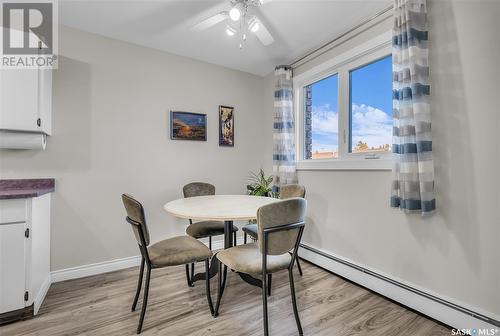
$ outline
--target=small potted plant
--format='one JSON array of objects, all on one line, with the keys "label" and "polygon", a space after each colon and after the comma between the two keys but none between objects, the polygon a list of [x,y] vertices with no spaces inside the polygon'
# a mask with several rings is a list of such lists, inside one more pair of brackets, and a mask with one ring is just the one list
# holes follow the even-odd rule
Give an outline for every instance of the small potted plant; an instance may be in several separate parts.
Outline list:
[{"label": "small potted plant", "polygon": [[[263,169],[260,169],[259,173],[250,172],[249,180],[249,184],[247,184],[247,191],[249,195],[258,196],[273,197],[277,198],[277,194],[272,191],[273,176],[266,177]],[[249,220],[249,224],[258,222],[255,220]]]},{"label": "small potted plant", "polygon": [[249,183],[246,188],[249,195],[259,196],[276,197],[275,193],[272,190],[273,175],[266,177],[263,169],[260,169],[259,173],[250,172]]}]

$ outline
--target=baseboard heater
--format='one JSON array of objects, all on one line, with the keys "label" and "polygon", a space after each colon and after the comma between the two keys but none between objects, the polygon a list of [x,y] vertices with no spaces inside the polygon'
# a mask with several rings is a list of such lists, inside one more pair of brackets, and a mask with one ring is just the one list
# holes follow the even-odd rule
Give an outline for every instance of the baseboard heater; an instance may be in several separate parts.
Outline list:
[{"label": "baseboard heater", "polygon": [[389,283],[393,285],[414,293],[441,304],[477,319],[495,326],[500,327],[500,321],[497,320],[484,315],[435,296],[413,287],[409,286],[388,277],[365,268],[343,259],[324,252],[310,246],[304,244],[300,244],[301,248],[316,254],[364,273]]}]

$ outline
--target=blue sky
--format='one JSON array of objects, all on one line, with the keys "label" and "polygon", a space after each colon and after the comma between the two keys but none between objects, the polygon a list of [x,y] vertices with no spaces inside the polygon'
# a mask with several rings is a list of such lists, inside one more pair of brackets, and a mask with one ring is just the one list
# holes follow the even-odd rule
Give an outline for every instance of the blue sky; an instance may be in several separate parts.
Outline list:
[{"label": "blue sky", "polygon": [[392,119],[392,65],[391,57],[387,57],[369,65],[351,72],[351,86],[352,102],[356,104],[365,104],[379,109],[387,113]]},{"label": "blue sky", "polygon": [[[359,141],[367,142],[369,146],[378,146],[387,143],[391,143],[392,135],[392,70],[391,57],[385,58],[353,71],[351,75],[352,107],[352,129],[353,137],[352,141],[355,145]],[[338,151],[338,76],[334,75],[312,84],[313,110],[313,151]]]}]

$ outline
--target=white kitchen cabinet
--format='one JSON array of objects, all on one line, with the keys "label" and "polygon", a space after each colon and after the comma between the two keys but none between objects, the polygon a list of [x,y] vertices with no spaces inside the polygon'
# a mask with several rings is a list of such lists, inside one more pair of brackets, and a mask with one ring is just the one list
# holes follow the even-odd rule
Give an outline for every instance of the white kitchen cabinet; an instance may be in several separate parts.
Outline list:
[{"label": "white kitchen cabinet", "polygon": [[26,222],[20,222],[22,223],[0,224],[0,262],[2,269],[0,276],[0,314],[5,312],[17,310],[25,307],[26,303],[24,296],[27,289],[27,285],[25,281],[26,277],[26,252],[27,244],[25,236]]},{"label": "white kitchen cabinet", "polygon": [[1,97],[0,114],[0,129],[32,131],[38,131],[37,118],[38,120],[38,100],[39,70],[25,70],[9,69],[7,70],[0,70],[0,93]]},{"label": "white kitchen cabinet", "polygon": [[48,135],[52,135],[52,70],[48,69],[42,69],[38,70],[39,74],[38,78],[39,82],[38,91],[39,89],[39,95],[38,93],[39,100],[38,104],[39,108],[40,130]]},{"label": "white kitchen cabinet", "polygon": [[30,198],[0,200],[0,323],[4,323],[18,318],[37,314],[50,285],[50,193],[36,197]]},{"label": "white kitchen cabinet", "polygon": [[9,130],[35,132],[42,132],[50,135],[52,130],[51,125],[52,99],[52,70],[42,69],[5,69],[0,71],[0,130]]}]

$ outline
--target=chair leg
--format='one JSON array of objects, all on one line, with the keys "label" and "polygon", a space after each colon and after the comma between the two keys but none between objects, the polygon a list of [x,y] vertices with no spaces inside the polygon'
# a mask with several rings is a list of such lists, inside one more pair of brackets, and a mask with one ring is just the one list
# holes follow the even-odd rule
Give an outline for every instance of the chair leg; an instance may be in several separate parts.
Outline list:
[{"label": "chair leg", "polygon": [[264,332],[264,336],[268,336],[269,334],[268,318],[267,301],[267,294],[268,296],[267,289],[267,277],[265,269],[263,272],[262,281],[262,291],[263,311],[263,320]]},{"label": "chair leg", "polygon": [[[299,261],[298,254],[297,257],[295,259],[297,266],[300,276],[304,275],[303,274],[301,266]],[[294,255],[290,252],[289,253],[290,255]]]},{"label": "chair leg", "polygon": [[221,297],[225,289],[226,285],[227,275],[227,271],[228,269],[226,265],[224,265],[223,275],[222,286],[222,292]]},{"label": "chair leg", "polygon": [[210,286],[209,267],[210,269],[209,263],[209,259],[206,259],[205,262],[205,267],[206,287],[206,293],[209,307],[212,317],[214,314],[214,309],[212,300],[211,295]]},{"label": "chair leg", "polygon": [[292,267],[288,269],[289,275],[290,287],[291,291],[292,303],[293,307],[294,315],[299,333],[299,335],[303,336],[303,332],[299,317],[298,312],[296,301],[295,290],[294,283]]},{"label": "chair leg", "polygon": [[191,272],[190,276],[191,276],[190,280],[191,284],[191,287],[194,287],[194,282],[195,272],[194,267],[195,269],[195,263],[191,263]]},{"label": "chair leg", "polygon": [[297,266],[300,276],[303,276],[303,274],[302,270],[298,256],[296,258],[296,262]]},{"label": "chair leg", "polygon": [[[194,287],[191,276],[189,270],[190,265],[188,264],[186,264],[185,267],[186,273],[186,277],[187,283],[189,287]],[[195,264],[191,264],[191,269],[193,269],[193,265]]]},{"label": "chair leg", "polygon": [[237,246],[237,237],[236,232],[233,232],[233,238],[234,242],[233,246]]},{"label": "chair leg", "polygon": [[271,296],[272,279],[272,274],[268,274],[267,277],[267,288],[268,296]]},{"label": "chair leg", "polygon": [[135,311],[138,300],[140,293],[142,285],[144,268],[145,263],[145,259],[143,258],[141,258],[141,263],[139,276],[137,288],[131,311]]},{"label": "chair leg", "polygon": [[244,232],[244,244],[247,244],[247,234],[248,233]]},{"label": "chair leg", "polygon": [[212,236],[207,237],[209,238],[209,249],[212,250]]},{"label": "chair leg", "polygon": [[222,269],[222,264],[223,263],[219,262],[218,277],[218,295],[214,313],[213,317],[217,317],[218,315],[220,305],[222,296],[224,291],[225,283],[226,281],[222,279],[223,277],[223,271],[226,275],[227,270],[227,266],[225,264],[224,266],[224,272]]},{"label": "chair leg", "polygon": [[144,295],[141,312],[139,323],[137,330],[137,334],[140,334],[142,330],[143,323],[147,305],[148,297],[150,282],[151,268],[147,267],[146,279],[144,291]]}]

